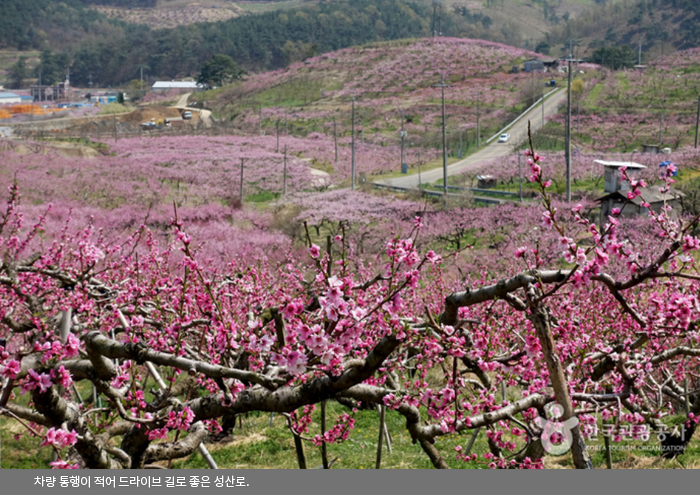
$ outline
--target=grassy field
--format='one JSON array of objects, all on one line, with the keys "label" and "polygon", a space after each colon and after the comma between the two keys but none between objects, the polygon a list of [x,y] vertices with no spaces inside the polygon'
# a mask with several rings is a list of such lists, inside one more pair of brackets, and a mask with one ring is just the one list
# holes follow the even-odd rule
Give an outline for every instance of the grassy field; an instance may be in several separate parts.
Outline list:
[{"label": "grassy field", "polygon": [[[207,443],[207,447],[221,469],[298,469],[298,464],[292,436],[282,416],[275,414],[271,422],[269,414],[252,413],[241,417],[231,435],[219,443]],[[379,429],[378,413],[373,410],[361,410],[354,414],[356,424],[346,442],[327,445],[328,457],[333,469],[375,469]],[[614,468],[700,468],[700,441],[693,439],[685,454],[673,460],[663,460],[652,450],[642,450],[656,444],[652,439],[646,443],[639,441],[624,441],[613,445],[612,458]],[[19,440],[13,436],[23,432],[23,427],[13,420],[0,417],[1,453],[1,468],[8,469],[48,468],[50,449],[38,449],[39,439],[23,434]],[[392,439],[392,453],[384,445],[381,469],[429,469],[433,466],[418,444],[413,444],[405,428],[405,419],[393,410],[387,410],[386,423]],[[472,432],[442,438],[435,444],[450,467],[460,469],[478,469],[488,467],[482,455],[489,451],[484,430],[480,430],[471,452],[479,454],[478,461],[467,463],[456,460],[454,449],[458,444],[466,448]],[[602,436],[586,442],[591,447],[592,459],[596,468],[606,468]],[[308,469],[322,468],[321,449],[305,441],[305,452]],[[201,455],[196,453],[187,459],[174,461],[171,467],[175,469],[198,469],[207,467]],[[557,457],[549,456],[545,458],[545,467],[559,469],[573,467],[569,454]],[[328,405],[328,424],[332,428],[336,415],[350,410],[332,401]],[[315,412],[315,425],[319,425],[320,406]],[[310,437],[321,432],[312,428],[306,436]]]}]

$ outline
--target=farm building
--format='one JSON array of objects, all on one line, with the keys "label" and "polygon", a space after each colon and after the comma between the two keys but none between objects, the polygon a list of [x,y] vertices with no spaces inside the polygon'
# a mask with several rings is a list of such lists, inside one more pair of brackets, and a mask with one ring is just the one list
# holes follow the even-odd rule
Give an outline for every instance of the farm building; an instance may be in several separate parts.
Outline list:
[{"label": "farm building", "polygon": [[90,100],[91,103],[97,103],[105,105],[111,103],[116,103],[118,99],[118,93],[113,91],[106,91],[106,92],[94,94],[91,95]]},{"label": "farm building", "polygon": [[194,91],[198,89],[201,89],[201,85],[194,81],[158,81],[152,85],[152,91],[157,92],[163,92],[173,90],[177,90],[183,93]]},{"label": "farm building", "polygon": [[63,99],[68,96],[70,85],[68,81],[66,81],[54,86],[40,85],[30,86],[30,93],[34,101],[42,102],[47,101],[55,101]]},{"label": "farm building", "polygon": [[[648,214],[649,210],[659,213],[662,207],[667,204],[673,208],[673,214],[676,216],[681,209],[681,199],[685,196],[684,193],[673,188],[669,188],[669,191],[664,193],[660,192],[658,187],[639,188],[641,195],[629,201],[626,194],[620,191],[611,193],[597,200],[601,203],[600,224],[605,223],[613,208],[621,208],[621,216],[638,216]],[[650,208],[642,206],[642,203],[648,203]]]},{"label": "farm building", "polygon": [[0,104],[17,104],[22,102],[22,97],[14,93],[8,92],[0,92]]},{"label": "farm building", "polygon": [[[680,211],[680,201],[684,194],[673,188],[669,188],[669,192],[661,193],[658,187],[639,188],[641,195],[629,201],[626,191],[630,190],[629,182],[622,178],[621,168],[626,167],[628,176],[633,177],[647,167],[633,162],[615,162],[600,160],[594,162],[604,165],[605,195],[597,200],[600,204],[600,214],[599,221],[601,225],[607,222],[608,217],[611,213],[613,208],[621,208],[621,216],[638,216],[648,214],[649,210],[660,213],[662,207],[666,204],[670,205],[675,213]],[[650,208],[641,205],[648,203]]]},{"label": "farm building", "polygon": [[529,73],[532,72],[544,72],[546,68],[555,68],[557,64],[557,59],[552,57],[544,56],[539,57],[535,58],[529,60],[524,63],[524,71]]}]

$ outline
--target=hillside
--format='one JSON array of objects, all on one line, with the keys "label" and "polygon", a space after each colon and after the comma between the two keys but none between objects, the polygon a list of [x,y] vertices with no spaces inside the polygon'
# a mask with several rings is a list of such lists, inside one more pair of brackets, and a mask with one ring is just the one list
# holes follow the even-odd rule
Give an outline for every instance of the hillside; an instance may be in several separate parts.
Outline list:
[{"label": "hillside", "polygon": [[[448,151],[455,158],[474,150],[477,143],[477,120],[480,127],[480,145],[542,94],[543,80],[525,73],[509,74],[510,69],[535,54],[528,51],[486,41],[452,38],[430,38],[379,43],[342,50],[298,62],[285,69],[252,75],[246,80],[225,89],[191,96],[191,103],[204,98],[215,113],[241,132],[274,136],[277,132],[310,137],[307,148],[320,151],[306,151],[306,155],[325,164],[335,174],[348,178],[350,160],[344,159],[349,150],[352,123],[351,114],[353,96],[355,100],[357,143],[362,149],[358,154],[360,169],[370,174],[392,173],[400,169],[400,129],[405,129],[406,164],[415,169],[418,160],[417,151],[421,151],[424,165],[442,150],[441,90],[433,86],[440,83],[443,73],[448,86],[445,90]],[[334,163],[334,132],[339,136],[341,161]]]},{"label": "hillside", "polygon": [[145,24],[155,29],[168,28],[191,24],[223,21],[245,14],[244,10],[236,4],[228,0],[210,0],[203,4],[186,0],[150,1],[136,2],[136,5],[126,5],[126,3],[133,3],[128,0],[124,1],[118,0],[113,1],[103,0],[95,3],[89,7],[110,19],[116,19],[135,24]]},{"label": "hillside", "polygon": [[543,0],[491,0],[484,2],[452,0],[435,9],[430,1],[370,0],[316,2],[309,0],[240,3],[218,0],[204,4],[182,0],[72,0],[56,3],[45,0],[9,0],[8,14],[0,22],[0,48],[64,50],[63,60],[72,60],[71,75],[75,84],[87,86],[91,74],[93,83],[104,86],[125,83],[137,76],[143,66],[149,79],[191,77],[198,73],[204,61],[218,53],[227,54],[248,71],[260,72],[277,69],[319,54],[371,42],[423,37],[438,33],[444,36],[489,40],[557,56],[567,53],[569,41],[573,42],[576,57],[592,56],[598,48],[623,46],[630,53],[641,39],[645,61],[698,42],[693,4],[674,0],[562,0],[558,2]]},{"label": "hillside", "polygon": [[[643,70],[585,70],[585,74],[579,74],[581,92],[574,92],[573,121],[576,130],[572,135],[573,145],[583,151],[602,152],[622,152],[629,153],[645,144],[659,144],[674,150],[694,144],[697,106],[700,93],[700,51],[696,48],[673,53],[652,63]],[[552,118],[544,133],[550,139],[538,141],[537,145],[563,149],[564,113]]]}]

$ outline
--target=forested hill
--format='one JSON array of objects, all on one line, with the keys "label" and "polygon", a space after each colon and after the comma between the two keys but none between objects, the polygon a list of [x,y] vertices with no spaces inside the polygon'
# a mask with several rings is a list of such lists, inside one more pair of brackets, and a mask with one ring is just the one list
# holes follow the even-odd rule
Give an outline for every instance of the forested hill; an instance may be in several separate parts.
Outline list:
[{"label": "forested hill", "polygon": [[[487,1],[484,5],[457,0],[442,12],[436,22],[430,0],[332,0],[299,9],[288,9],[238,17],[224,21],[190,24],[168,29],[155,29],[143,24],[134,24],[107,18],[90,7],[94,5],[117,7],[137,7],[162,6],[154,0],[3,0],[3,14],[0,18],[0,48],[51,50],[65,54],[57,59],[70,61],[72,82],[80,84],[116,85],[136,78],[142,67],[149,78],[175,78],[197,75],[205,61],[215,54],[227,54],[248,71],[262,71],[279,68],[318,54],[369,42],[430,36],[433,31],[447,36],[491,40],[556,56],[568,53],[570,40],[578,57],[593,56],[597,51],[624,49],[631,54],[643,42],[644,61],[662,56],[670,50],[700,45],[700,2],[695,0],[600,0],[584,8],[572,0],[561,0],[558,7],[547,0],[533,0],[525,5],[515,0]],[[637,62],[630,54],[628,65]]]},{"label": "forested hill", "polygon": [[95,11],[84,8],[87,3],[80,0],[64,0],[60,1],[50,0],[1,0],[2,13],[0,17],[0,49],[13,48],[23,50],[44,48],[48,45],[54,47],[71,46],[91,32],[96,33],[100,31],[99,26],[105,21],[104,17]]},{"label": "forested hill", "polygon": [[251,70],[275,69],[316,54],[374,41],[427,36],[430,28],[429,12],[426,6],[391,0],[354,0],[350,2],[326,3],[296,11],[276,12],[241,17],[218,23],[197,24],[164,30],[151,30],[145,26],[125,25],[101,36],[88,37],[72,53],[71,78],[78,84],[87,84],[89,75],[99,84],[114,84],[135,78],[141,66],[147,67],[148,74],[172,78],[196,74],[205,60],[218,53],[230,55],[236,62]]},{"label": "forested hill", "polygon": [[688,46],[700,46],[700,1],[696,0],[662,0],[665,5],[670,6],[683,12],[684,18],[680,24],[680,33],[684,42]]}]

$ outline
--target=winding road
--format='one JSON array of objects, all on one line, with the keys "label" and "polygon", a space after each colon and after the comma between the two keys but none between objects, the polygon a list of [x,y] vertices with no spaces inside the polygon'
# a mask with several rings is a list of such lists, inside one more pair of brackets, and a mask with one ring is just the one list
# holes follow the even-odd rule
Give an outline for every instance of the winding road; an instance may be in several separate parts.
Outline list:
[{"label": "winding road", "polygon": [[[515,146],[527,137],[528,121],[530,121],[533,132],[542,128],[542,105],[538,104],[524,115],[506,131],[512,136],[508,143],[498,143],[496,138],[488,145],[466,158],[446,167],[448,176],[459,174],[475,168],[485,161],[515,153]],[[414,174],[396,178],[377,180],[373,182],[381,185],[413,189],[419,186],[419,174]],[[545,117],[556,114],[559,106],[566,99],[567,93],[565,88],[561,88],[545,99],[544,104]],[[440,167],[421,173],[421,183],[433,183],[443,178],[443,169]]]},{"label": "winding road", "polygon": [[182,110],[188,110],[194,112],[198,112],[200,120],[206,128],[210,128],[212,124],[211,115],[211,111],[202,109],[192,108],[187,106],[188,100],[191,93],[185,93],[173,107]]}]

